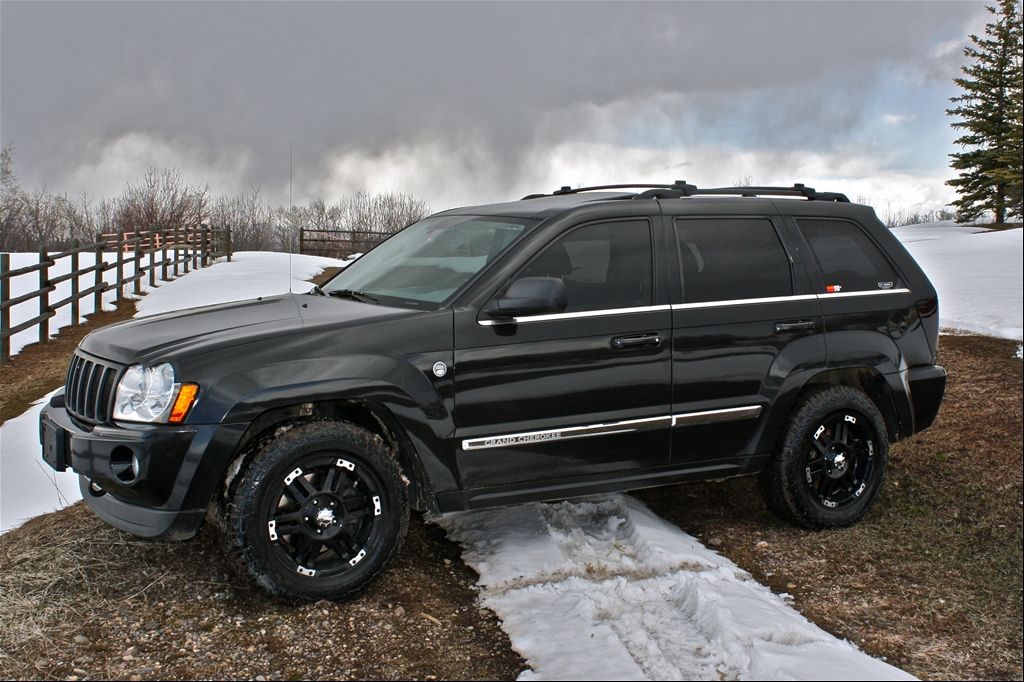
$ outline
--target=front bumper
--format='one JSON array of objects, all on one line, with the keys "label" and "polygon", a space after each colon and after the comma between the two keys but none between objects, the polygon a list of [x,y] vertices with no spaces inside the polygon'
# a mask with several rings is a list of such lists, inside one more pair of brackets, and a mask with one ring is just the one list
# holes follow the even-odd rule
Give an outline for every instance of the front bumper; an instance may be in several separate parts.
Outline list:
[{"label": "front bumper", "polygon": [[58,470],[71,469],[80,475],[83,499],[98,516],[117,528],[142,537],[169,539],[186,539],[198,531],[213,495],[222,479],[228,463],[246,427],[241,424],[196,425],[88,425],[73,419],[64,406],[62,393],[57,393],[40,413],[40,439],[45,463]]}]

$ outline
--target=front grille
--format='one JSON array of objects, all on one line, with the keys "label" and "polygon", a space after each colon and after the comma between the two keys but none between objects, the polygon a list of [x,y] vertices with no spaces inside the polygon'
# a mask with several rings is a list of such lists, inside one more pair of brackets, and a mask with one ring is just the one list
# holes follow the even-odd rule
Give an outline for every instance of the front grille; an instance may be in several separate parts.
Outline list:
[{"label": "front grille", "polygon": [[104,423],[110,421],[115,386],[122,368],[119,364],[110,362],[76,351],[69,368],[65,389],[65,404],[71,414],[81,420],[93,423]]}]

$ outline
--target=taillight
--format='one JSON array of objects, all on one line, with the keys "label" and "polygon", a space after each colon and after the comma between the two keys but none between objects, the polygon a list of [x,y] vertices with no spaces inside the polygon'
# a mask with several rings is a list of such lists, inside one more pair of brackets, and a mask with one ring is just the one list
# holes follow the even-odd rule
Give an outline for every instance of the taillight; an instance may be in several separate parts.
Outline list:
[{"label": "taillight", "polygon": [[916,308],[921,318],[926,318],[934,316],[938,310],[938,303],[936,298],[927,299],[916,301]]}]

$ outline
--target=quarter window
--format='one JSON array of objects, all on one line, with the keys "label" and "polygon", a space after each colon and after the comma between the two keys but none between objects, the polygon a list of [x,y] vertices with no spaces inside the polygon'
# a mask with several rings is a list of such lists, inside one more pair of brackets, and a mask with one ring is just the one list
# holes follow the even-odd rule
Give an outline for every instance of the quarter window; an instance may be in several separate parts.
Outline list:
[{"label": "quarter window", "polygon": [[762,218],[712,218],[708,219],[679,219],[675,222],[682,279],[684,304],[783,296],[793,293],[790,260],[771,222]]},{"label": "quarter window", "polygon": [[600,223],[578,228],[548,246],[518,274],[516,278],[533,277],[558,277],[565,283],[568,303],[567,312],[572,312],[645,306],[652,303],[652,251],[650,225],[645,219]]},{"label": "quarter window", "polygon": [[798,224],[809,244],[822,276],[824,293],[839,293],[853,291],[876,291],[898,288],[902,285],[895,270],[878,248],[857,224],[843,220],[813,219],[798,219]]}]

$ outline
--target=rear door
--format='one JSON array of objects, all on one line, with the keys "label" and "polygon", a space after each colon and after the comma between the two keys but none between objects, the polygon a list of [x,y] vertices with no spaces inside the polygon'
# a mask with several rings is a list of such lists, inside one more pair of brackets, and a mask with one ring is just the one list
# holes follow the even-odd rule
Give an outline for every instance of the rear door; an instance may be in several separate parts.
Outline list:
[{"label": "rear door", "polygon": [[[790,374],[825,365],[825,353],[820,306],[801,263],[793,255],[797,247],[782,220],[773,212],[728,215],[711,212],[670,216],[680,277],[672,307],[673,329],[673,412],[672,463],[685,466],[720,465],[726,468],[742,465],[744,457],[753,453],[757,434],[765,422],[767,409]],[[771,206],[766,202],[746,199],[730,206],[746,207],[748,202]]]},{"label": "rear door", "polygon": [[660,236],[660,216],[646,214],[572,224],[540,243],[509,278],[498,283],[492,294],[497,297],[518,277],[559,276],[566,284],[569,305],[565,313],[518,318],[513,325],[495,325],[481,311],[480,301],[468,309],[456,311],[455,388],[456,451],[461,477],[473,506],[503,493],[473,494],[487,488],[542,490],[548,481],[553,487],[570,486],[668,463],[671,401],[670,360],[671,311],[664,292],[657,294],[656,241]]}]

